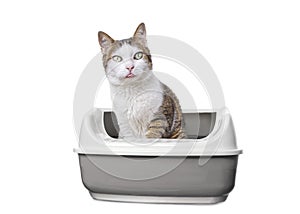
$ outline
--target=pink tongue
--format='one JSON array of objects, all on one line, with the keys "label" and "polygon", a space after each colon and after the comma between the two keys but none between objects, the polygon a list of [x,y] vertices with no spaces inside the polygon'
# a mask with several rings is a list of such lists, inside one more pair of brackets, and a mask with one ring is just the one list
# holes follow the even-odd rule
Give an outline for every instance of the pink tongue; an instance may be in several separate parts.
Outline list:
[{"label": "pink tongue", "polygon": [[128,78],[134,77],[134,74],[130,73],[125,77]]}]

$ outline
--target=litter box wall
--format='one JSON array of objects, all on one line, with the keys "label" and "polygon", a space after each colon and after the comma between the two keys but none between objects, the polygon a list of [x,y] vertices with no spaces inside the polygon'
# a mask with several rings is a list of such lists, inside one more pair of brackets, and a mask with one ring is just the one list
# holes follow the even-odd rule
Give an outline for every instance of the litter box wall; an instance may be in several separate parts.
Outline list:
[{"label": "litter box wall", "polygon": [[[162,139],[150,145],[144,142],[129,142],[116,138],[117,128],[111,131],[114,118],[112,111],[96,109],[88,114],[83,123],[80,140],[80,148],[76,151],[79,155],[80,166],[83,183],[94,199],[108,200],[165,203],[217,203],[225,200],[234,186],[238,157],[241,152],[236,146],[233,122],[227,111],[211,113],[191,113],[198,114],[204,121],[196,137],[193,132],[192,138],[178,141]],[[186,122],[197,125],[189,113],[184,113]],[[218,118],[218,114],[224,115]],[[108,130],[112,136],[108,136]]]}]

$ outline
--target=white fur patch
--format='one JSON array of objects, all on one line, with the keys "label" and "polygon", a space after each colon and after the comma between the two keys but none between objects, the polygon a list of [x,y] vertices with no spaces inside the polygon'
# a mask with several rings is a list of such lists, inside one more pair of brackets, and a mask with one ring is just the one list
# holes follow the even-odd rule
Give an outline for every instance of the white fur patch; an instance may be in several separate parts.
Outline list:
[{"label": "white fur patch", "polygon": [[148,125],[153,118],[153,114],[157,112],[163,101],[163,93],[160,81],[152,74],[152,70],[148,78],[141,81],[135,82],[132,85],[116,86],[111,85],[111,92],[113,104],[114,111],[117,117],[120,129],[120,137],[137,137],[141,138],[145,137]]},{"label": "white fur patch", "polygon": [[[108,61],[106,69],[106,75],[110,83],[111,89],[111,94],[113,106],[113,109],[117,117],[120,130],[119,137],[135,137],[144,138],[149,124],[153,118],[153,114],[157,112],[163,101],[163,93],[162,86],[159,80],[154,76],[153,72],[149,70],[149,66],[143,58],[139,59],[134,59],[134,54],[143,51],[134,46],[128,44],[124,44],[111,55],[113,56],[118,55],[123,59],[118,62],[111,59]],[[130,73],[134,76],[130,78],[125,78]],[[129,71],[128,67],[133,67],[133,70]]]}]

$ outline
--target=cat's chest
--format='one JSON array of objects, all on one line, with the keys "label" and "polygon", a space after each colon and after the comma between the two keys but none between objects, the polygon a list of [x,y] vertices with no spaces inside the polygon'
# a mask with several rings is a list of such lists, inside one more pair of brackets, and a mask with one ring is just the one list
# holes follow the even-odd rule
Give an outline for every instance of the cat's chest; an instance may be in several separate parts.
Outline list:
[{"label": "cat's chest", "polygon": [[120,128],[124,133],[123,134],[130,134],[132,133],[127,133],[128,131],[133,133],[136,136],[144,136],[147,130],[148,126],[150,122],[153,118],[155,113],[159,111],[160,106],[162,105],[163,99],[163,93],[162,88],[160,83],[154,79],[154,81],[150,82],[145,82],[144,84],[140,84],[139,87],[119,88],[112,88],[112,95],[113,107],[117,117]]},{"label": "cat's chest", "polygon": [[143,118],[148,117],[158,111],[158,108],[162,105],[163,95],[161,91],[152,89],[153,90],[149,90],[143,91],[142,90],[133,92],[126,92],[120,93],[115,96],[113,101],[115,109],[122,112],[126,115],[128,119],[139,119]]}]

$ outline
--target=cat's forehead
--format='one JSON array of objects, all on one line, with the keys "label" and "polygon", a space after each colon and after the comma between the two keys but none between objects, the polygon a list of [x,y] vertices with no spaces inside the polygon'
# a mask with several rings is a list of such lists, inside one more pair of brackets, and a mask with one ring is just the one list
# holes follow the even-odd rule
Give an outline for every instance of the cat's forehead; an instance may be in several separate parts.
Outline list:
[{"label": "cat's forehead", "polygon": [[127,40],[115,41],[119,44],[117,44],[115,49],[112,51],[112,55],[118,55],[122,56],[131,55],[136,52],[141,50],[137,45],[132,42],[133,41],[129,39],[125,39]]}]

